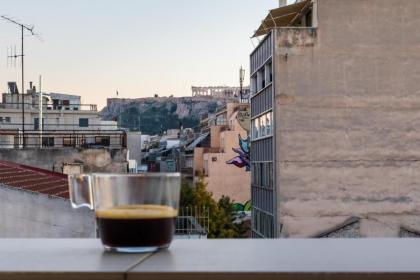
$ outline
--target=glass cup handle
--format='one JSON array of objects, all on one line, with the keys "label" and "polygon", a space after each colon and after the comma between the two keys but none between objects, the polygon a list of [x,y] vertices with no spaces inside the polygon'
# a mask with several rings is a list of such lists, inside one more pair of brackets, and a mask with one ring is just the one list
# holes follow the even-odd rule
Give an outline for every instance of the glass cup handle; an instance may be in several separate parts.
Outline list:
[{"label": "glass cup handle", "polygon": [[94,209],[93,192],[92,184],[92,180],[90,175],[71,175],[68,177],[69,185],[69,190],[71,203],[73,208],[77,208],[86,207],[90,208],[92,210]]}]

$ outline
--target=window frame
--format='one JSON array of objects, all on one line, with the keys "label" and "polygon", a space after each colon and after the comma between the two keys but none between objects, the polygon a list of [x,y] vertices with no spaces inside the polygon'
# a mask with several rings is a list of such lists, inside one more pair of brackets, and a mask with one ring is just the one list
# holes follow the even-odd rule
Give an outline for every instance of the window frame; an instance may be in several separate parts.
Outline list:
[{"label": "window frame", "polygon": [[[89,118],[79,118],[79,127],[89,127]],[[86,121],[86,124],[83,122]]]}]

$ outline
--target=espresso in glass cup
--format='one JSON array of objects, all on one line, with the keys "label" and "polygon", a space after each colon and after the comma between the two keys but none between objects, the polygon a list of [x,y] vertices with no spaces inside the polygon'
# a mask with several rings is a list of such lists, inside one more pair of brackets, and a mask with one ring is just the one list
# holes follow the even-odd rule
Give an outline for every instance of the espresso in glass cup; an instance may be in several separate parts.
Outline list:
[{"label": "espresso in glass cup", "polygon": [[121,252],[149,252],[168,247],[172,241],[175,230],[175,221],[178,211],[180,191],[180,173],[145,173],[143,174],[103,174],[73,175],[69,176],[70,196],[73,208],[88,207],[95,211],[96,218],[99,235],[106,250]]}]

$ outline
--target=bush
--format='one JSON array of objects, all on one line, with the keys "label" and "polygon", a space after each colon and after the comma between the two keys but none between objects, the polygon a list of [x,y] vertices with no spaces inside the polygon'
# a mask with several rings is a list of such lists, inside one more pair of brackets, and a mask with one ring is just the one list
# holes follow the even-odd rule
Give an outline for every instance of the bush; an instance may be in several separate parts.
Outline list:
[{"label": "bush", "polygon": [[234,224],[235,216],[235,211],[234,204],[228,196],[224,196],[217,202],[213,199],[212,194],[206,190],[206,184],[203,177],[200,177],[197,183],[193,186],[189,185],[187,182],[183,181],[181,189],[181,198],[180,203],[181,207],[195,207],[208,209],[209,213],[209,223],[208,238],[241,238],[245,231],[241,224]]}]

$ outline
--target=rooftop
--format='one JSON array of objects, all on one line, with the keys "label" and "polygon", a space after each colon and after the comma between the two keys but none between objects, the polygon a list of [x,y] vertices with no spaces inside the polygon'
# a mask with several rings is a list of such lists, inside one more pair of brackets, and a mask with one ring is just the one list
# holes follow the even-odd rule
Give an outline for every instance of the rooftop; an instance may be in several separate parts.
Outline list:
[{"label": "rooftop", "polygon": [[51,196],[69,199],[67,175],[23,165],[5,161],[0,161],[0,186],[19,189],[27,191],[45,194]]}]

